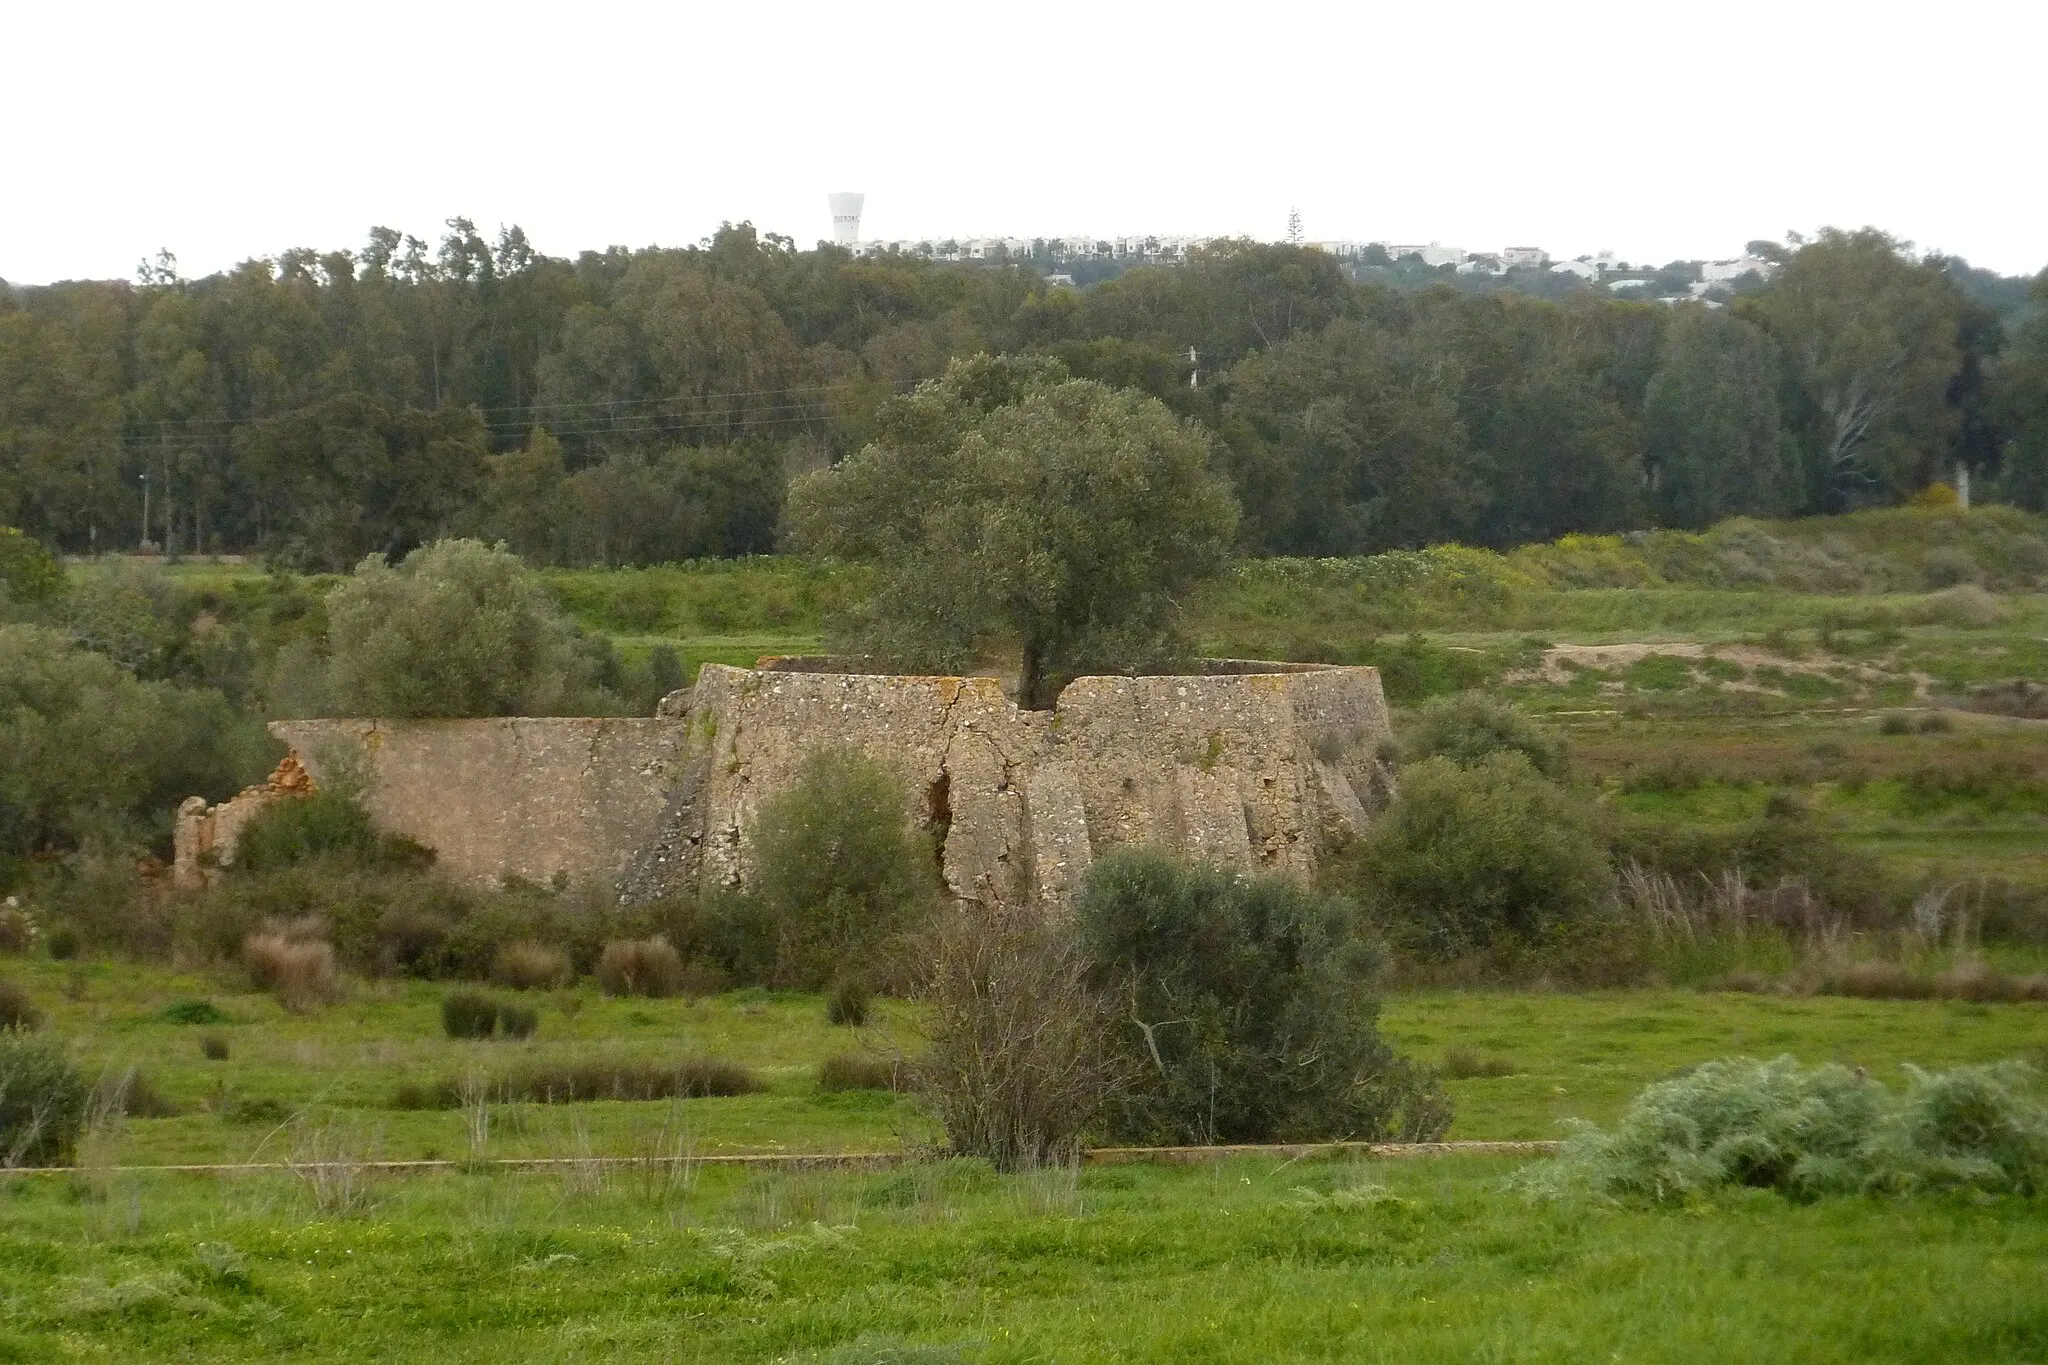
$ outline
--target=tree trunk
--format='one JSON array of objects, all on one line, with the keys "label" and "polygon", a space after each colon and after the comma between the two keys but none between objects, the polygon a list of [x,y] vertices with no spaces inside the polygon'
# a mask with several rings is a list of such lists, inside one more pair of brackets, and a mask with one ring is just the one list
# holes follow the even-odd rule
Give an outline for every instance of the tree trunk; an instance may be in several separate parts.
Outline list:
[{"label": "tree trunk", "polygon": [[1051,699],[1040,696],[1046,684],[1044,673],[1044,651],[1042,642],[1028,636],[1023,643],[1018,686],[1018,702],[1023,709],[1042,710],[1050,708]]}]

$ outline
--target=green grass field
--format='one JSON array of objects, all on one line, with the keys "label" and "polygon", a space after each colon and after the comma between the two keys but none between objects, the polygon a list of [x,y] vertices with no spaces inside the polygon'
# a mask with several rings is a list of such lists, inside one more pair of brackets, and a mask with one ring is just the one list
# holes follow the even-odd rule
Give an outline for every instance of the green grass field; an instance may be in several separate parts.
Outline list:
[{"label": "green grass field", "polygon": [[[827,1025],[817,998],[743,991],[694,1003],[550,995],[534,1042],[452,1042],[439,1035],[439,986],[361,984],[350,1001],[298,1018],[227,980],[122,964],[15,963],[9,965],[93,1067],[143,1066],[180,1117],[132,1118],[94,1144],[82,1174],[15,1175],[0,1190],[0,1360],[172,1359],[917,1362],[1304,1361],[2023,1361],[2048,1354],[2048,1208],[2041,1200],[1834,1199],[1803,1207],[1766,1192],[1734,1192],[1673,1213],[1532,1204],[1502,1184],[1517,1162],[1465,1157],[1401,1161],[1239,1159],[1200,1168],[1100,1167],[999,1176],[976,1162],[927,1160],[881,1172],[753,1171],[691,1164],[401,1175],[259,1172],[200,1177],[124,1172],[119,1166],[165,1162],[606,1154],[649,1157],[886,1148],[935,1136],[911,1100],[879,1093],[819,1094],[816,1061],[865,1042],[916,1044],[910,1006],[892,1005],[866,1035]],[[1578,994],[1429,992],[1394,998],[1384,1024],[1402,1049],[1433,1059],[1459,1047],[1511,1074],[1451,1080],[1458,1138],[1550,1137],[1565,1116],[1610,1120],[1641,1085],[1711,1056],[1780,1054],[1861,1064],[1890,1081],[1904,1060],[1936,1065],[2034,1055],[2048,1048],[2048,1006],[1846,1000],[1655,990]],[[771,1086],[764,1095],[669,1102],[492,1106],[488,1138],[472,1142],[465,1112],[401,1113],[385,1107],[400,1080],[499,1068],[529,1056],[721,1055],[756,1067]],[[166,1006],[208,999],[234,1023],[175,1025]],[[227,1038],[227,1061],[202,1059],[199,1036]],[[236,1117],[226,1097],[257,1102],[258,1120]]]},{"label": "green grass field", "polygon": [[[531,1042],[449,1040],[442,1034],[438,1004],[447,987],[430,982],[357,983],[351,999],[307,1016],[291,1016],[229,975],[209,977],[144,966],[39,962],[7,966],[95,1071],[139,1067],[179,1115],[128,1121],[119,1159],[134,1165],[286,1159],[299,1128],[292,1114],[345,1118],[361,1154],[393,1159],[651,1154],[657,1145],[681,1143],[698,1154],[895,1149],[935,1137],[912,1099],[880,1092],[820,1092],[816,1068],[833,1053],[917,1050],[913,1007],[888,1001],[864,1030],[828,1025],[818,997],[744,990],[700,1001],[603,998],[589,985],[539,995],[541,1027]],[[1898,1062],[1938,1066],[2048,1054],[2048,1005],[1753,995],[1664,989],[1580,993],[1423,992],[1392,997],[1382,1026],[1400,1049],[1435,1063],[1454,1048],[1503,1062],[1510,1075],[1449,1080],[1458,1109],[1453,1139],[1549,1139],[1566,1117],[1611,1120],[1639,1088],[1682,1067],[1719,1056],[1796,1054],[1805,1062],[1848,1061],[1893,1080]],[[495,1105],[488,1143],[474,1147],[461,1110],[397,1110],[392,1104],[402,1082],[499,1075],[530,1062],[602,1059],[667,1060],[701,1055],[747,1064],[768,1086],[761,1094],[696,1100]],[[212,1026],[170,1023],[165,1010],[190,999],[208,1001],[234,1022]],[[226,1061],[204,1059],[199,1040],[210,1034],[228,1041]]]},{"label": "green grass field", "polygon": [[1672,1212],[1533,1207],[1500,1187],[1507,1163],[1464,1158],[1402,1163],[1235,1161],[1204,1169],[1115,1168],[1001,1177],[962,1162],[870,1175],[480,1175],[386,1178],[342,1195],[290,1177],[114,1178],[94,1197],[55,1179],[16,1180],[1,1196],[0,1360],[775,1361],[875,1365],[951,1362],[1601,1361],[2037,1361],[2048,1347],[2048,1301],[2040,1294],[2048,1224],[2037,1201],[1827,1201],[1803,1208],[1755,1191]]}]

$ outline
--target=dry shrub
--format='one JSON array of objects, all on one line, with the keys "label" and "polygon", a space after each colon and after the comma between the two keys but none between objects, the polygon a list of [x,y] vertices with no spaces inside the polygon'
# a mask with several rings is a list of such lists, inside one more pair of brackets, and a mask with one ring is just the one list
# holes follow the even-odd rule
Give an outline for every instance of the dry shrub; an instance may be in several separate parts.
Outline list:
[{"label": "dry shrub", "polygon": [[2048,999],[2048,977],[2037,975],[2023,977],[2010,975],[1980,959],[1959,964],[1937,975],[1934,981],[1934,994],[1941,998],[1985,1002],[2004,1002]]},{"label": "dry shrub", "polygon": [[1128,1052],[1102,1045],[1119,1023],[1107,1000],[1087,985],[1088,963],[1070,931],[1050,929],[1022,911],[965,908],[943,915],[924,938],[927,1052],[917,1065],[916,1078],[955,1155],[984,1157],[1002,1170],[1034,1169],[1071,1160],[1110,1100],[1128,1087],[1132,1073]]},{"label": "dry shrub", "polygon": [[210,1061],[226,1061],[230,1055],[230,1042],[225,1036],[218,1034],[206,1034],[199,1039],[199,1046],[203,1057]]},{"label": "dry shrub", "polygon": [[1726,992],[1757,994],[1769,993],[1773,988],[1772,980],[1763,973],[1752,969],[1740,969],[1727,973],[1717,984],[1717,989]]},{"label": "dry shrub", "polygon": [[257,987],[272,992],[287,1011],[298,1014],[340,998],[339,982],[333,946],[319,939],[289,937],[284,933],[268,931],[250,935],[243,943],[243,963]]},{"label": "dry shrub", "polygon": [[834,1092],[869,1090],[897,1092],[907,1092],[915,1089],[915,1072],[907,1061],[899,1057],[882,1057],[857,1054],[839,1054],[826,1059],[819,1067],[818,1087],[821,1091]]},{"label": "dry shrub", "polygon": [[682,958],[665,938],[658,936],[643,940],[615,940],[606,944],[599,959],[596,973],[601,987],[607,995],[664,998],[678,993],[683,989],[685,974]]},{"label": "dry shrub", "polygon": [[1865,961],[1839,965],[1823,971],[1818,986],[1820,993],[1874,999],[1927,999],[1935,994],[1934,981],[1895,962]]},{"label": "dry shrub", "polygon": [[566,984],[574,977],[568,957],[559,949],[530,940],[522,940],[505,944],[498,949],[492,968],[492,980],[500,985],[516,990],[549,989]]},{"label": "dry shrub", "polygon": [[0,953],[13,954],[26,954],[32,950],[38,938],[38,927],[31,913],[20,906],[15,897],[9,897],[4,903],[0,903]]},{"label": "dry shrub", "polygon": [[158,1089],[149,1073],[130,1066],[123,1071],[104,1071],[95,1085],[89,1107],[101,1112],[139,1118],[166,1118],[179,1116],[181,1110]]}]

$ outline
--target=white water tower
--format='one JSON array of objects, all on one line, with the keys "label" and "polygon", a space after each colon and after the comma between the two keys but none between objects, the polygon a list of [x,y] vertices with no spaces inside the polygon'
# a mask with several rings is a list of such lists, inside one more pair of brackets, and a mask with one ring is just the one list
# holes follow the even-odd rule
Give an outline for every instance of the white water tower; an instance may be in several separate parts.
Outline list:
[{"label": "white water tower", "polygon": [[851,249],[858,244],[860,223],[864,202],[864,193],[841,192],[828,194],[828,202],[833,224],[833,240],[839,246]]}]

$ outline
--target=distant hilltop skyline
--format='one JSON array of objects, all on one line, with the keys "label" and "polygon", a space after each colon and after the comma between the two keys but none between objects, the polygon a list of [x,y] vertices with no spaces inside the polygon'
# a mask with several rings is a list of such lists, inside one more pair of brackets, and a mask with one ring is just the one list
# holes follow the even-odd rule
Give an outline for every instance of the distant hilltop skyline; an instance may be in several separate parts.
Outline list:
[{"label": "distant hilltop skyline", "polygon": [[[1561,260],[1539,245],[1508,245],[1495,250],[1472,251],[1434,239],[1426,243],[1384,238],[1310,238],[1298,210],[1290,213],[1282,236],[1251,239],[1316,248],[1354,265],[1391,266],[1413,258],[1429,269],[1452,269],[1461,274],[1505,275],[1511,271],[1560,272],[1592,282],[1656,270],[1679,259],[1698,267],[1695,293],[1752,274],[1767,280],[1778,262],[1769,256],[1754,254],[1749,243],[1739,252],[1718,259],[1678,258],[1630,262],[1608,248]],[[865,238],[860,231],[866,196],[860,192],[839,191],[827,195],[833,244],[862,256],[898,254],[940,261],[1029,261],[1056,265],[1101,262],[1128,264],[1175,264],[1186,260],[1192,252],[1213,242],[1246,239],[1218,234],[1146,234],[1104,235],[1082,232],[1022,236],[983,235]]]}]

